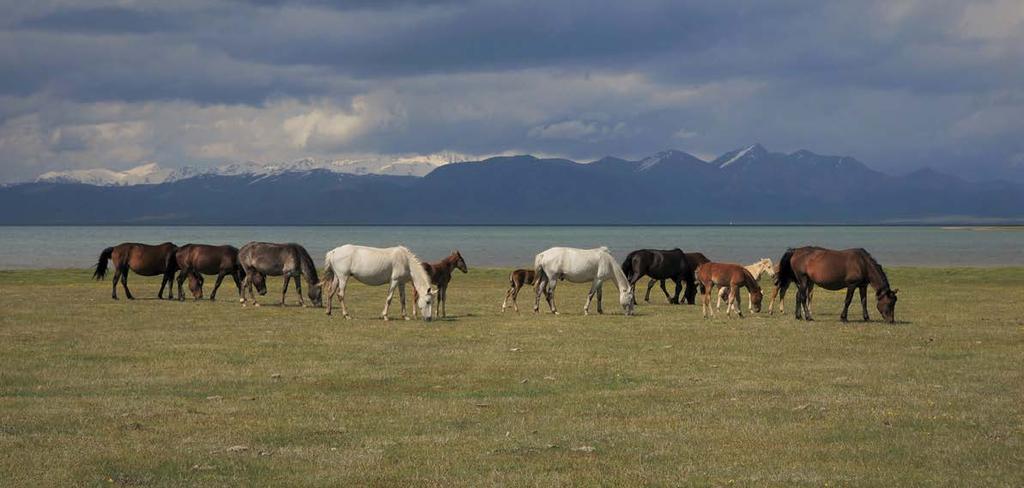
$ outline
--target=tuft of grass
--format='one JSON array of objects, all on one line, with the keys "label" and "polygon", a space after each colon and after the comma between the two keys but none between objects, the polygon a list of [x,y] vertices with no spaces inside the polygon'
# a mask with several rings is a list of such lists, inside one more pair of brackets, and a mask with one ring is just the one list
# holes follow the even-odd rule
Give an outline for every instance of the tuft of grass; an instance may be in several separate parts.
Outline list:
[{"label": "tuft of grass", "polygon": [[816,323],[796,322],[791,292],[786,315],[702,319],[699,306],[671,306],[655,291],[634,317],[623,317],[614,293],[606,293],[606,315],[581,316],[587,286],[560,283],[556,299],[563,315],[532,314],[532,291],[520,293],[521,314],[499,313],[509,270],[477,269],[456,276],[449,293],[449,319],[429,323],[379,320],[385,289],[350,284],[349,303],[354,320],[325,316],[322,309],[300,309],[292,293],[285,307],[276,306],[282,282],[273,280],[260,308],[240,308],[232,283],[222,286],[218,301],[155,301],[159,278],[129,277],[138,301],[109,300],[110,281],[92,282],[88,270],[0,271],[0,471],[5,485],[221,486],[226,485],[552,485],[556,484],[847,485],[1023,485],[1024,473],[1024,305],[1019,298],[1024,269],[893,269],[888,274],[900,291],[896,325],[838,321],[843,293],[815,290]]}]

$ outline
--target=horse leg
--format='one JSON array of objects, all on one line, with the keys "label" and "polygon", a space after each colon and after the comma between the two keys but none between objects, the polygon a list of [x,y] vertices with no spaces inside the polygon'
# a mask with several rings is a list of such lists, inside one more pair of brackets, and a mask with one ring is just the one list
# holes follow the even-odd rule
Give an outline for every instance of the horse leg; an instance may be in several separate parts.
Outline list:
[{"label": "horse leg", "polygon": [[732,305],[740,318],[744,318],[742,312],[742,298],[737,285],[732,285],[730,289],[730,300],[732,303]]},{"label": "horse leg", "polygon": [[112,287],[112,299],[118,300],[117,293],[117,286],[120,279],[121,272],[120,268],[116,268],[113,276]]},{"label": "horse leg", "polygon": [[306,306],[305,300],[303,296],[301,283],[302,275],[294,277],[295,289],[298,295],[299,301],[301,307],[305,308]]},{"label": "horse leg", "polygon": [[655,279],[651,278],[648,283],[646,292],[645,297],[645,302],[649,303],[650,299],[651,290],[652,290],[655,284]]},{"label": "horse leg", "polygon": [[[401,315],[404,320],[409,320],[406,309],[406,292],[405,288],[404,283],[399,285],[399,297],[401,304]],[[412,304],[412,310],[413,318],[417,318],[417,308],[418,298],[415,298]],[[415,287],[413,287],[413,292],[414,298],[419,294],[415,291]]]},{"label": "horse leg", "polygon": [[866,291],[868,285],[864,284],[859,287],[860,300],[862,307],[864,321],[870,321],[867,305],[867,296]]},{"label": "horse leg", "polygon": [[712,318],[715,312],[711,306],[711,295],[713,291],[714,284],[710,283],[704,288],[701,299],[702,303],[702,308],[703,318],[709,318],[709,311]]},{"label": "horse leg", "polygon": [[215,284],[210,297],[210,301],[215,301],[217,291],[226,275],[226,274],[222,269],[218,274]]},{"label": "horse leg", "polygon": [[444,287],[439,287],[438,292],[440,299],[441,314],[439,315],[443,318],[447,317],[446,313],[447,291],[447,285],[443,286]]},{"label": "horse leg", "polygon": [[334,295],[336,291],[334,288],[335,284],[333,280],[329,281],[325,281],[321,282],[322,292],[327,294],[326,315],[330,316],[332,313]]},{"label": "horse leg", "polygon": [[284,284],[280,303],[281,307],[285,305],[285,299],[291,277],[291,275],[285,272],[284,277]]},{"label": "horse leg", "polygon": [[541,276],[537,276],[535,286],[535,305],[533,310],[534,314],[539,312],[540,300],[541,294],[544,293],[546,294],[546,280],[542,279]]},{"label": "horse leg", "polygon": [[120,277],[121,279],[122,288],[124,289],[127,299],[133,300],[134,298],[127,286],[127,279],[128,271],[127,266],[121,273]]},{"label": "horse leg", "polygon": [[810,307],[813,295],[814,283],[808,279],[806,286],[805,299],[803,303],[805,313],[804,316],[807,321],[812,321],[814,320],[812,316]]},{"label": "horse leg", "polygon": [[517,287],[516,286],[512,294],[512,298],[511,299],[513,308],[516,313],[519,313],[519,311],[517,303],[517,296],[521,289],[521,285]]},{"label": "horse leg", "polygon": [[680,297],[682,290],[682,281],[679,279],[672,279],[675,285],[674,296],[670,300],[670,304],[680,304]]},{"label": "horse leg", "polygon": [[586,303],[583,309],[584,315],[589,315],[589,308],[592,301],[597,291],[597,287],[599,286],[599,282],[595,280],[592,285],[591,289],[588,293]]},{"label": "horse leg", "polygon": [[802,302],[805,298],[806,290],[802,282],[796,282],[797,289],[796,292],[795,315],[795,320],[803,320],[803,315]]},{"label": "horse leg", "polygon": [[236,269],[231,275],[238,291],[240,301],[244,300],[243,295],[242,285],[239,277],[239,273]]},{"label": "horse leg", "polygon": [[[161,285],[158,294],[158,299],[163,299],[163,295],[167,282],[167,277],[166,272],[162,277]],[[170,292],[169,294],[168,299],[173,299]],[[172,285],[170,291],[173,291],[173,285]]]},{"label": "horse leg", "polygon": [[510,287],[507,291],[504,299],[502,305],[501,309],[502,313],[504,313],[507,307],[508,303],[509,300],[512,295],[514,289],[514,285],[510,285]]},{"label": "horse leg", "polygon": [[598,282],[596,295],[597,301],[597,310],[598,314],[603,314],[603,284]]},{"label": "horse leg", "polygon": [[400,285],[397,280],[392,279],[387,292],[385,305],[382,312],[382,316],[384,321],[390,320],[388,316],[390,304],[393,298],[395,289]]},{"label": "horse leg", "polygon": [[[183,269],[179,271],[177,278],[178,296],[178,301],[184,301],[183,286],[186,276],[187,270]],[[173,291],[173,284],[172,286],[172,293]]]},{"label": "horse leg", "polygon": [[854,292],[856,288],[855,286],[848,287],[842,312],[840,316],[840,322],[847,322],[848,310],[852,300]]},{"label": "horse leg", "polygon": [[696,283],[691,281],[686,281],[686,285],[684,293],[684,297],[686,302],[691,305],[695,304],[695,301],[697,292]]},{"label": "horse leg", "polygon": [[720,311],[721,306],[723,299],[727,301],[727,308],[731,297],[729,293],[729,288],[721,287],[717,296],[715,308]]},{"label": "horse leg", "polygon": [[549,306],[551,313],[558,315],[559,313],[556,308],[554,301],[554,296],[555,290],[557,283],[557,279],[549,279],[547,284],[546,293],[546,300]]},{"label": "horse leg", "polygon": [[351,319],[351,317],[347,311],[347,306],[345,300],[345,294],[347,286],[348,275],[338,275],[336,279],[337,292],[342,311],[343,316],[347,319]]}]

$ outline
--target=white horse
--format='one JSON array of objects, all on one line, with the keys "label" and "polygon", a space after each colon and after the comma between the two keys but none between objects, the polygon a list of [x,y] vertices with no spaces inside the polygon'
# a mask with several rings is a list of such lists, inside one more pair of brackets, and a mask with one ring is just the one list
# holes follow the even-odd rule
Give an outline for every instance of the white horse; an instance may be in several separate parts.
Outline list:
[{"label": "white horse", "polygon": [[558,314],[554,302],[554,292],[558,280],[563,279],[575,283],[591,282],[592,286],[583,310],[584,315],[588,315],[592,299],[597,295],[597,312],[603,314],[602,299],[602,285],[605,280],[613,279],[620,293],[620,301],[626,315],[632,315],[634,306],[634,290],[619,265],[605,247],[594,249],[584,249],[555,247],[535,255],[536,287],[535,313],[539,311],[541,293],[544,293],[547,302],[552,313]]},{"label": "white horse", "polygon": [[405,283],[411,282],[419,296],[417,304],[425,320],[430,321],[433,317],[432,306],[435,293],[430,286],[431,282],[419,259],[405,247],[377,248],[347,244],[336,248],[326,253],[324,283],[328,301],[326,314],[331,315],[334,294],[338,295],[344,317],[350,320],[345,301],[345,291],[349,277],[353,277],[363,284],[374,286],[389,284],[385,305],[382,314],[384,321],[389,320],[388,313],[395,289],[399,290],[403,320],[408,320],[405,301]]},{"label": "white horse", "polygon": [[[755,281],[760,280],[762,274],[767,273],[769,277],[775,277],[776,271],[771,259],[767,258],[761,258],[760,260],[748,266],[743,266],[747,271],[751,273]],[[729,287],[722,287],[719,291],[715,309],[720,310],[723,300],[728,300],[729,294]],[[753,304],[749,305],[753,311]]]}]

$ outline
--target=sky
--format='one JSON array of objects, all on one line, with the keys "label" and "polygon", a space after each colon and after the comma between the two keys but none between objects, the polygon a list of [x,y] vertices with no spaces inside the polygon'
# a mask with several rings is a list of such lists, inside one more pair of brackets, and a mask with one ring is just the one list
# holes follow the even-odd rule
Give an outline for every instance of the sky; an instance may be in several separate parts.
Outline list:
[{"label": "sky", "polygon": [[214,165],[238,161],[281,162],[305,158],[344,159],[455,154],[468,160],[497,154],[533,154],[587,161],[610,155],[636,159],[673,147],[706,159],[757,142],[778,153],[800,150],[855,157],[876,169],[897,175],[927,166],[971,179],[1024,180],[1024,2],[1017,0],[965,1],[934,0],[618,1],[304,0],[156,0],[0,0],[0,182],[27,181],[46,171],[97,168],[125,169],[152,161],[166,167]]}]

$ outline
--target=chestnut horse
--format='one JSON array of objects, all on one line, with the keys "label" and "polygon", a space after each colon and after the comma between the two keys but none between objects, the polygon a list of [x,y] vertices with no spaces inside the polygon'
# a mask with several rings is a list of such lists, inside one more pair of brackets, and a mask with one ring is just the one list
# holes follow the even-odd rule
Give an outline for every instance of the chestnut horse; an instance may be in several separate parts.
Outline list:
[{"label": "chestnut horse", "polygon": [[797,284],[797,297],[795,317],[799,319],[813,320],[808,302],[808,295],[815,285],[830,290],[839,290],[846,288],[847,292],[840,320],[846,323],[849,307],[855,290],[859,290],[864,321],[870,320],[867,308],[866,289],[869,284],[876,290],[876,306],[884,320],[891,323],[895,321],[895,307],[898,289],[891,289],[885,272],[873,257],[864,249],[833,250],[819,247],[810,246],[793,249],[788,249],[779,261],[779,284],[781,294],[791,281]]},{"label": "chestnut horse", "polygon": [[215,300],[216,294],[225,276],[231,276],[236,284],[240,301],[242,297],[242,290],[241,283],[244,276],[244,272],[239,262],[238,249],[229,245],[218,246],[199,244],[186,244],[178,249],[176,253],[176,259],[179,272],[177,279],[178,293],[178,300],[184,300],[182,285],[187,275],[197,275],[199,279],[190,279],[190,290],[196,299],[202,298],[202,285],[203,281],[199,275],[217,275],[217,280],[211,293],[210,300]]},{"label": "chestnut horse", "polygon": [[531,269],[516,269],[510,273],[509,278],[510,285],[502,305],[502,312],[504,312],[510,299],[515,312],[519,312],[516,300],[520,289],[525,285],[533,285],[536,277],[536,272]]},{"label": "chestnut horse", "polygon": [[727,304],[727,315],[731,317],[731,311],[735,309],[739,317],[743,317],[740,303],[739,288],[746,287],[750,295],[750,306],[752,312],[760,312],[763,294],[757,280],[753,276],[747,269],[740,265],[727,263],[706,263],[697,267],[696,278],[700,286],[702,294],[702,308],[703,316],[707,319],[709,310],[714,316],[714,309],[711,304],[713,286],[728,287],[729,291],[729,298]]},{"label": "chestnut horse", "polygon": [[99,256],[93,277],[97,280],[103,279],[106,274],[109,259],[114,264],[114,275],[111,295],[114,300],[118,299],[116,291],[119,280],[128,299],[134,299],[127,285],[127,277],[129,269],[142,276],[163,276],[158,294],[158,298],[162,299],[165,287],[170,283],[167,299],[173,299],[173,281],[174,275],[177,270],[175,256],[177,246],[169,242],[157,245],[149,245],[137,243],[124,243],[104,249]]},{"label": "chestnut horse", "polygon": [[[429,276],[432,284],[437,287],[437,303],[436,307],[439,317],[446,317],[446,305],[447,289],[452,277],[452,269],[458,269],[464,273],[468,273],[468,268],[464,259],[458,250],[453,250],[451,254],[439,262],[435,263],[422,263],[422,266]],[[414,302],[418,300],[418,292],[413,288],[413,298]],[[412,311],[413,318],[417,317],[417,308],[413,306]]]}]

